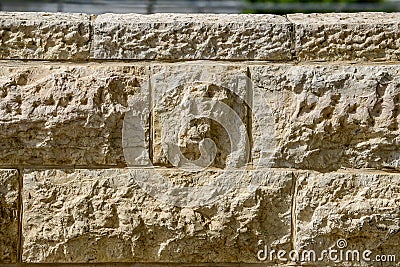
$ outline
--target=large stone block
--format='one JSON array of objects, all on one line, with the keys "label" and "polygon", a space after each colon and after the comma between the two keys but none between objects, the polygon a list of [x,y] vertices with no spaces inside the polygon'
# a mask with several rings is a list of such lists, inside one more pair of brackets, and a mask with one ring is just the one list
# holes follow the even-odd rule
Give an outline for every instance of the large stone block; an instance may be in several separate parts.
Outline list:
[{"label": "large stone block", "polygon": [[15,263],[17,260],[17,256],[19,237],[18,233],[19,227],[19,176],[17,170],[0,170],[0,263]]},{"label": "large stone block", "polygon": [[[396,65],[308,65],[304,66],[278,65],[251,66],[250,70],[253,83],[253,95],[260,95],[254,102],[252,127],[253,149],[253,161],[256,166],[264,166],[262,150],[273,152],[265,154],[271,157],[270,163],[274,167],[284,167],[310,169],[324,171],[336,170],[342,168],[400,169],[400,145],[399,141],[400,103],[400,66]],[[260,116],[261,111],[267,114]]]},{"label": "large stone block", "polygon": [[149,15],[127,14],[122,15],[112,14],[104,14],[97,17],[93,24],[94,34],[94,58],[101,59],[228,59],[287,60],[291,58],[291,24],[283,16],[269,15],[223,15],[209,14],[205,15],[199,14],[159,14]]},{"label": "large stone block", "polygon": [[339,60],[352,60],[356,61],[363,60],[378,60],[382,61],[389,60],[400,60],[400,34],[399,23],[400,13],[365,13],[342,13],[320,14],[289,14],[288,18],[294,25],[296,58],[300,60],[316,60],[320,61]]},{"label": "large stone block", "polygon": [[153,163],[156,165],[184,167],[202,167],[211,166],[219,168],[243,166],[247,163],[250,155],[250,146],[248,113],[249,99],[249,79],[247,75],[247,68],[239,65],[214,64],[199,63],[177,64],[157,65],[153,66],[150,82],[152,89],[152,95]]},{"label": "large stone block", "polygon": [[74,60],[84,60],[89,58],[90,40],[90,16],[83,14],[42,13],[32,13],[0,12],[0,59],[23,59]]},{"label": "large stone block", "polygon": [[[297,180],[296,191],[295,214],[296,234],[295,246],[297,250],[314,250],[320,259],[322,250],[334,249],[344,251],[341,257],[339,253],[331,254],[338,257],[339,266],[343,266],[346,257],[351,264],[366,266],[395,266],[400,256],[400,175],[396,174],[351,172],[333,173],[302,172],[295,175]],[[376,255],[385,255],[387,260],[389,255],[395,255],[396,260],[381,263],[377,262]],[[365,250],[369,250],[373,253],[366,256],[372,260],[363,262],[362,255]],[[354,260],[352,254],[347,254],[349,250],[358,251],[360,261]],[[324,255],[324,261],[328,263],[328,255]],[[329,264],[334,264],[332,259]]]},{"label": "large stone block", "polygon": [[[78,65],[29,64],[17,67],[4,64],[0,68],[0,147],[0,165],[7,166],[21,165],[38,166],[54,165],[73,166],[125,165],[122,140],[122,132],[125,113],[131,109],[140,113],[143,131],[148,130],[148,87],[141,87],[146,77],[147,68],[138,66],[124,65],[100,65],[96,64]],[[130,165],[147,165],[147,141],[144,132],[142,140],[136,140],[136,154],[131,154]]]},{"label": "large stone block", "polygon": [[[257,262],[257,252],[261,247],[260,240],[272,245],[276,248],[289,249],[290,245],[291,218],[290,213],[291,209],[293,176],[291,172],[283,170],[250,172],[245,174],[237,187],[224,195],[217,201],[203,206],[183,207],[174,206],[148,194],[138,184],[143,177],[150,181],[158,174],[174,184],[192,189],[214,180],[224,172],[213,170],[193,172],[165,169],[111,169],[107,170],[26,170],[24,174],[23,213],[23,261],[28,263],[83,262],[172,262],[176,263],[227,262]],[[248,191],[247,186],[251,178],[260,186],[255,192]],[[176,196],[172,189],[169,194]]]}]

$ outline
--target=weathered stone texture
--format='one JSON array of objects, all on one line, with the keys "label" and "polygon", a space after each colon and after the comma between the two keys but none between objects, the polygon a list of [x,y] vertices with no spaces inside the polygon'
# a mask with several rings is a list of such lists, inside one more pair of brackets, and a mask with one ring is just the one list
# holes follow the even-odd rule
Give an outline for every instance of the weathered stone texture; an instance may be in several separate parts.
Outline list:
[{"label": "weathered stone texture", "polygon": [[[141,86],[146,74],[146,67],[122,65],[118,66],[90,64],[86,65],[55,65],[51,64],[29,65],[18,67],[11,67],[4,65],[0,67],[0,148],[0,165],[33,165],[37,166],[52,165],[73,166],[125,165],[122,147],[122,131],[124,114],[132,106],[142,111],[143,124],[147,124],[148,116],[148,90]],[[138,140],[142,142],[135,149],[147,152],[147,140]],[[136,158],[138,165],[147,164],[147,158]]]},{"label": "weathered stone texture", "polygon": [[90,54],[90,16],[85,14],[40,13],[0,12],[0,59],[42,59],[57,60],[61,59],[76,60],[81,60],[88,59]]},{"label": "weathered stone texture", "polygon": [[0,263],[15,263],[17,260],[17,252],[19,237],[18,233],[19,199],[19,176],[17,170],[0,170]]},{"label": "weathered stone texture", "polygon": [[400,32],[399,25],[400,13],[366,13],[342,13],[320,14],[289,14],[288,18],[294,25],[296,58],[300,60],[328,60],[378,60],[382,61],[389,60],[400,60]]},{"label": "weathered stone texture", "polygon": [[[250,172],[237,188],[224,196],[217,202],[202,207],[182,208],[163,203],[151,197],[140,189],[134,180],[139,175],[146,175],[150,178],[156,172],[178,185],[197,186],[199,179],[213,180],[221,171],[210,170],[191,173],[176,170],[121,169],[113,170],[26,170],[24,176],[24,185],[23,200],[24,205],[23,226],[23,261],[31,263],[38,262],[176,262],[196,263],[207,262],[257,262],[256,254],[260,247],[259,239],[278,248],[289,249],[290,237],[290,211],[293,174],[289,171],[281,171]],[[249,178],[256,179],[261,185],[257,191],[250,193],[246,188]]]},{"label": "weathered stone texture", "polygon": [[237,65],[189,63],[191,64],[170,64],[153,66],[151,84],[153,95],[152,99],[153,115],[153,163],[157,165],[170,166],[177,166],[194,165],[200,167],[212,166],[219,168],[243,166],[247,163],[250,155],[250,144],[248,135],[249,123],[248,119],[249,93],[249,81],[246,67]]},{"label": "weathered stone texture", "polygon": [[263,103],[258,100],[258,106],[265,106],[273,123],[274,130],[265,130],[272,127],[270,120],[257,120],[260,108],[253,110],[253,159],[255,165],[264,165],[260,158],[265,145],[270,143],[264,142],[273,132],[276,146],[271,158],[272,166],[308,169],[327,171],[348,168],[400,169],[399,123],[400,119],[400,82],[399,77],[400,67],[396,65],[374,65],[368,66],[340,65],[307,65],[301,66],[279,65],[251,66],[251,76],[254,83],[253,91],[261,95]]},{"label": "weathered stone texture", "polygon": [[123,15],[117,14],[104,14],[97,17],[93,24],[94,34],[94,40],[93,55],[95,59],[231,59],[286,60],[291,59],[291,24],[284,17],[273,15],[223,15],[209,14],[205,15],[199,14],[159,14],[149,15],[127,14]]},{"label": "weathered stone texture", "polygon": [[[399,259],[400,243],[400,174],[385,174],[348,172],[338,173],[327,173],[305,172],[296,174],[297,186],[296,201],[294,210],[296,219],[296,237],[295,244],[297,250],[315,250],[319,256],[323,249],[339,249],[336,242],[341,239],[347,240],[347,246],[341,250],[358,250],[361,254],[365,249],[373,252],[369,257],[374,261],[376,255],[394,255]],[[395,261],[385,263],[379,263],[379,266],[397,266]],[[365,266],[377,266],[375,262],[364,263]],[[339,266],[344,266],[342,262]]]}]

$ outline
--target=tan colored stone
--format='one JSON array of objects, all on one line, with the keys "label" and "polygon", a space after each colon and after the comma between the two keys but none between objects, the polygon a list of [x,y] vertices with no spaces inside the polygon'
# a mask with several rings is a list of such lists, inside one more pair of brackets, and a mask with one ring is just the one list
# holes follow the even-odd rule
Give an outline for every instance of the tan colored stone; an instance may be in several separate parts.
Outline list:
[{"label": "tan colored stone", "polygon": [[400,32],[399,25],[400,13],[383,13],[375,12],[373,13],[363,12],[361,13],[341,13],[319,14],[289,14],[288,18],[294,25],[296,58],[302,61],[313,60],[323,61],[338,60],[378,60],[382,61],[389,60],[400,60]]},{"label": "tan colored stone", "polygon": [[220,64],[216,63],[212,64],[193,62],[195,63],[155,65],[152,69],[151,85],[153,93],[152,99],[153,121],[152,125],[153,133],[153,163],[157,165],[181,167],[191,165],[199,167],[213,166],[219,168],[243,166],[247,163],[250,155],[250,143],[248,135],[248,108],[249,100],[247,68],[239,65]]},{"label": "tan colored stone", "polygon": [[[28,263],[81,262],[172,262],[176,263],[227,262],[257,262],[256,254],[261,245],[259,239],[278,248],[289,249],[290,233],[290,212],[292,185],[292,175],[290,171],[278,170],[260,171],[248,173],[237,188],[223,196],[217,202],[200,207],[174,207],[150,196],[141,189],[136,182],[144,175],[153,180],[154,172],[179,185],[193,188],[201,184],[201,180],[212,181],[221,171],[207,171],[190,173],[185,171],[162,169],[115,169],[111,170],[26,170],[24,176],[24,186],[23,201],[24,205],[23,226],[23,261]],[[256,180],[260,186],[255,192],[248,192],[247,187],[250,178]]]},{"label": "tan colored stone", "polygon": [[[400,175],[396,174],[374,173],[363,173],[357,172],[327,173],[306,172],[296,174],[297,188],[295,209],[296,223],[296,240],[295,245],[297,250],[315,250],[317,257],[321,255],[322,250],[330,248],[340,250],[337,244],[338,240],[343,239],[347,242],[347,246],[343,247],[344,255],[342,259],[346,259],[346,250],[356,250],[360,252],[360,259],[362,259],[362,253],[366,250],[371,250],[370,259],[375,260],[375,255],[396,255],[396,262],[384,262],[382,266],[395,266],[400,256]],[[367,266],[375,266],[376,262],[362,262],[353,261],[353,264]],[[338,266],[344,266],[343,260]],[[323,261],[327,262],[327,255]],[[352,260],[351,254],[348,259]]]},{"label": "tan colored stone", "polygon": [[[144,127],[148,129],[148,89],[141,86],[146,78],[146,68],[140,66],[122,65],[118,66],[97,64],[77,65],[65,64],[61,65],[45,64],[29,64],[18,67],[5,65],[0,66],[0,148],[0,165],[7,166],[21,165],[42,166],[51,165],[74,166],[126,165],[122,147],[122,132],[124,115],[131,107],[141,111]],[[139,156],[131,158],[131,165],[144,165],[148,164],[147,154],[148,140],[137,140],[136,148]]]},{"label": "tan colored stone", "polygon": [[0,12],[0,59],[41,59],[58,60],[62,59],[75,60],[84,60],[89,58],[90,40],[90,16],[83,14],[42,13]]},{"label": "tan colored stone", "polygon": [[243,14],[237,15],[205,14],[156,14],[150,15],[128,14],[104,14],[98,16],[93,24],[94,34],[93,56],[97,59],[231,59],[286,60],[291,59],[291,26],[287,19],[281,16],[271,15],[253,15]]},{"label": "tan colored stone", "polygon": [[[253,163],[257,166],[264,166],[262,150],[270,150],[271,144],[276,146],[271,161],[273,167],[286,167],[326,171],[348,168],[400,169],[399,123],[400,119],[400,67],[396,65],[286,65],[269,65],[267,66],[250,66],[250,72],[254,86],[253,91],[263,96],[253,102],[258,104],[253,111],[252,131],[253,145]],[[264,110],[269,110],[269,120],[259,112]],[[272,132],[275,136],[272,141],[264,141],[270,138]],[[273,124],[274,129],[270,130]]]},{"label": "tan colored stone", "polygon": [[17,260],[17,253],[19,237],[18,233],[19,213],[19,176],[17,170],[4,170],[0,170],[0,263],[15,263]]}]

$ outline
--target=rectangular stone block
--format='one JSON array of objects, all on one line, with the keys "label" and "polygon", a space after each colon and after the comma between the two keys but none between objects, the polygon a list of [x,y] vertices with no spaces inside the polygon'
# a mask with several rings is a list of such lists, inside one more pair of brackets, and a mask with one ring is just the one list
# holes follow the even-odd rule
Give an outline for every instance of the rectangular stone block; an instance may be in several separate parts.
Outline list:
[{"label": "rectangular stone block", "polygon": [[296,59],[307,61],[307,60],[328,61],[342,60],[363,61],[369,60],[373,61],[400,60],[400,30],[399,25],[400,13],[382,13],[376,12],[372,13],[364,12],[359,13],[341,13],[319,14],[289,14],[288,18],[294,25]]},{"label": "rectangular stone block", "polygon": [[242,65],[202,63],[196,62],[184,64],[175,64],[153,65],[150,82],[152,90],[152,123],[153,161],[154,165],[171,166],[191,166],[202,167],[211,166],[219,168],[244,166],[248,161],[250,156],[250,146],[248,112],[249,100],[251,96],[248,89],[250,80],[247,75],[247,68]]},{"label": "rectangular stone block", "polygon": [[400,169],[399,123],[400,119],[400,65],[322,65],[282,65],[250,66],[250,73],[252,78],[254,99],[252,109],[253,164],[259,166],[285,167],[329,171],[347,168]]},{"label": "rectangular stone block", "polygon": [[0,172],[0,263],[17,263],[17,258],[19,237],[18,233],[19,229],[19,176],[17,170],[8,170],[2,169]]},{"label": "rectangular stone block", "polygon": [[[166,169],[133,169],[79,170],[25,170],[24,176],[23,209],[23,261],[27,263],[105,262],[192,263],[227,262],[257,262],[257,251],[263,247],[262,242],[274,244],[274,248],[290,249],[290,209],[292,198],[292,172],[283,170],[276,170],[245,172],[237,184],[229,191],[224,191],[224,186],[228,186],[230,179],[236,180],[238,174],[226,173],[225,179],[219,178],[225,172],[216,170],[207,170],[196,172]],[[181,196],[171,184],[186,188],[191,196],[190,192],[216,181],[228,182],[221,187],[222,191],[204,190],[205,195],[219,197],[203,205],[182,206],[172,205],[174,199]],[[258,186],[257,190],[247,191],[251,180]],[[167,192],[166,198],[159,192]],[[166,181],[161,183],[159,179]]]},{"label": "rectangular stone block", "polygon": [[[149,108],[148,89],[145,84],[147,70],[145,66],[90,64],[81,65],[63,64],[28,64],[17,67],[4,64],[0,66],[0,148],[0,166],[26,165],[31,166],[107,166],[144,165],[148,164],[148,118]],[[127,143],[123,144],[123,133],[125,114],[130,115],[125,134]],[[130,148],[124,152],[123,146]],[[141,136],[136,134],[142,130]]]},{"label": "rectangular stone block", "polygon": [[0,59],[35,59],[58,60],[84,60],[89,58],[90,52],[90,16],[85,14],[40,13],[36,13],[0,12]]},{"label": "rectangular stone block", "polygon": [[[329,173],[304,172],[295,174],[297,182],[296,187],[296,200],[294,209],[295,213],[296,229],[295,248],[300,251],[311,250],[316,252],[317,258],[321,258],[322,250],[334,249],[342,252],[333,253],[330,261],[326,253],[319,262],[334,264],[332,258],[338,257],[338,266],[350,265],[355,266],[397,266],[400,255],[400,211],[399,207],[400,199],[400,176],[396,174],[365,172],[341,172]],[[396,259],[379,262],[377,255],[384,255],[387,260],[389,255],[395,255]],[[372,254],[365,254],[364,260],[362,256],[365,250],[370,250]]]},{"label": "rectangular stone block", "polygon": [[286,60],[291,59],[291,25],[285,17],[273,15],[249,15],[243,14],[239,15],[201,14],[156,14],[150,15],[128,14],[104,14],[98,16],[93,24],[94,33],[93,54],[94,59],[162,59],[166,60],[179,59],[230,59],[241,60]]}]

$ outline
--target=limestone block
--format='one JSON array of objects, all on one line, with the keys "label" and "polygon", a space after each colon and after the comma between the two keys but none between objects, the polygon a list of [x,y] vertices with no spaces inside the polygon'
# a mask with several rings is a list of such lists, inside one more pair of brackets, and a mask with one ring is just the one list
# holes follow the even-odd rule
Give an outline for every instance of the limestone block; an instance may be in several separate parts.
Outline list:
[{"label": "limestone block", "polygon": [[[257,66],[251,66],[250,71],[253,83],[253,91],[260,95],[253,111],[252,131],[253,145],[253,161],[256,166],[263,166],[265,162],[261,160],[264,156],[260,151],[269,151],[274,144],[274,151],[266,155],[271,155],[271,165],[275,167],[287,167],[328,171],[346,168],[400,169],[400,145],[399,141],[400,103],[400,82],[399,75],[400,67],[396,65],[317,65],[279,65]],[[259,120],[259,114],[263,106],[271,119],[265,120]],[[275,136],[272,141],[268,141],[272,132]]]},{"label": "limestone block", "polygon": [[[293,176],[291,172],[283,170],[247,173],[238,187],[222,196],[220,200],[204,206],[190,207],[177,207],[149,195],[136,183],[142,175],[151,180],[156,172],[177,185],[193,188],[216,178],[223,171],[213,170],[190,172],[167,169],[105,169],[101,170],[25,170],[23,200],[24,209],[23,222],[23,261],[29,263],[94,262],[167,262],[180,263],[225,262],[257,262],[257,252],[260,248],[260,240],[279,248],[288,249],[290,240],[290,212]],[[246,186],[249,178],[257,180],[260,186],[255,192],[249,192]]]},{"label": "limestone block", "polygon": [[269,15],[251,15],[243,14],[239,15],[203,14],[156,14],[150,15],[128,14],[104,14],[98,16],[93,24],[94,34],[93,57],[99,59],[225,59],[287,60],[291,58],[291,24],[283,16]]},{"label": "limestone block", "polygon": [[15,263],[17,260],[17,252],[19,239],[18,235],[19,209],[19,181],[18,172],[15,170],[4,170],[0,170],[0,263]]},{"label": "limestone block", "polygon": [[84,60],[89,58],[90,40],[90,16],[83,14],[42,13],[0,12],[0,59],[23,59],[70,60]]},{"label": "limestone block", "polygon": [[150,81],[153,93],[152,99],[153,161],[155,165],[183,167],[205,167],[210,166],[219,168],[243,166],[247,163],[250,155],[250,150],[248,118],[249,93],[248,86],[249,80],[246,67],[239,65],[215,64],[196,63],[180,64],[154,65],[152,69],[152,77]]},{"label": "limestone block", "polygon": [[[141,66],[92,64],[82,65],[65,64],[61,65],[31,63],[19,67],[4,65],[0,66],[0,148],[0,165],[7,166],[20,164],[24,165],[47,166],[52,165],[73,166],[125,165],[122,140],[122,132],[125,113],[131,109],[141,113],[142,121],[144,129],[148,128],[148,88],[142,87],[146,76],[146,68]],[[146,165],[148,161],[147,152],[148,140],[137,140],[136,148],[138,153],[131,158],[131,165]]]},{"label": "limestone block", "polygon": [[[396,255],[396,262],[379,263],[380,266],[396,266],[399,257],[400,247],[400,178],[398,174],[348,172],[336,173],[303,172],[295,175],[297,182],[295,210],[296,222],[296,250],[314,250],[319,256],[322,250],[331,248],[344,251],[343,259],[346,259],[347,250],[357,250],[362,260],[362,251],[371,250],[372,254],[366,256],[375,261],[375,255]],[[376,262],[369,261],[365,262],[361,260],[362,266],[375,266]],[[352,264],[361,265],[354,260]],[[349,254],[350,262],[353,257]],[[323,261],[327,261],[326,254]],[[342,243],[337,242],[342,239]],[[343,266],[343,262],[338,266]]]},{"label": "limestone block", "polygon": [[400,60],[400,32],[399,25],[400,13],[382,13],[376,12],[372,13],[364,12],[362,13],[342,13],[320,14],[289,14],[288,18],[294,25],[296,57],[300,60],[319,60],[323,61],[336,60],[352,60],[356,61],[363,60],[381,61],[388,60]]}]

